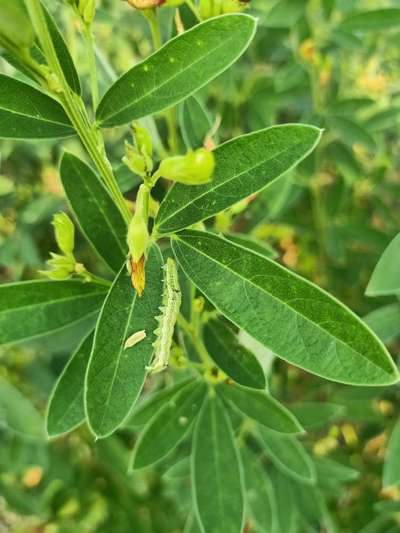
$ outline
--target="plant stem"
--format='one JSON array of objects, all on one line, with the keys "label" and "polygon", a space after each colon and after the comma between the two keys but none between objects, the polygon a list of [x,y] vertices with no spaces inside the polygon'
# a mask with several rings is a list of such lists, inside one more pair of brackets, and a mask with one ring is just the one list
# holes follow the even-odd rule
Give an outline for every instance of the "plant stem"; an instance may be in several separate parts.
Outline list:
[{"label": "plant stem", "polygon": [[[177,153],[179,144],[178,142],[177,131],[176,117],[174,109],[168,109],[165,113],[167,123],[168,131],[168,144],[170,149],[173,153]],[[153,8],[148,10],[144,11],[145,16],[149,24],[150,29],[152,37],[154,50],[158,50],[162,46],[162,42],[160,28],[159,23],[156,12]]]},{"label": "plant stem", "polygon": [[204,345],[199,336],[194,329],[190,323],[184,318],[182,314],[179,314],[177,321],[179,326],[189,337],[199,356],[203,363],[207,366],[214,365]]},{"label": "plant stem", "polygon": [[90,79],[91,93],[93,108],[94,112],[96,111],[99,101],[99,90],[97,73],[95,52],[94,41],[92,30],[92,26],[82,23],[82,30],[85,41],[87,53],[88,62]]},{"label": "plant stem", "polygon": [[61,94],[58,94],[59,99],[72,123],[85,148],[92,159],[110,192],[115,202],[126,222],[128,223],[131,217],[129,210],[116,181],[110,164],[106,156],[105,151],[96,129],[90,122],[85,108],[81,98],[71,90],[66,79],[58,58],[46,21],[40,0],[26,0],[26,4],[36,33],[49,66],[58,79],[60,86]]}]

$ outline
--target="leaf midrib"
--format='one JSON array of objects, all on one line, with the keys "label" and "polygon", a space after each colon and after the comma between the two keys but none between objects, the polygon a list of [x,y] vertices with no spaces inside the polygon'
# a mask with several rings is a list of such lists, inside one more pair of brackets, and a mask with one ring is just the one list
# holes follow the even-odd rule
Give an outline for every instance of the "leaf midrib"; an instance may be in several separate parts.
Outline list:
[{"label": "leaf midrib", "polygon": [[[238,174],[236,174],[224,181],[218,184],[213,188],[207,190],[192,200],[183,205],[159,223],[156,227],[161,228],[169,220],[175,218],[179,212],[180,213],[205,196],[209,194],[214,194],[220,187],[224,187],[232,181],[242,177],[243,175],[251,173],[260,167],[279,157],[283,154],[296,148],[300,145],[305,143],[304,142],[298,142],[292,145],[286,147],[282,150],[270,157]],[[300,156],[290,167],[283,172],[284,173],[290,171],[293,167],[297,165],[298,161],[302,159]],[[253,194],[263,189],[270,182],[266,182],[263,186],[256,190]],[[274,179],[283,174],[278,174]],[[208,215],[204,218],[207,218],[213,215]],[[173,189],[171,189],[171,194],[173,193]]]},{"label": "leaf midrib", "polygon": [[54,299],[49,301],[38,303],[29,304],[24,306],[11,308],[6,308],[2,310],[0,308],[0,318],[4,314],[18,312],[29,309],[34,307],[38,307],[49,306],[67,302],[71,300],[75,300],[79,299],[82,300],[88,298],[105,294],[106,292],[99,291],[91,293],[76,295],[54,300]]},{"label": "leaf midrib", "polygon": [[[151,90],[141,97],[122,108],[117,112],[101,118],[100,119],[102,123],[106,122],[113,117],[115,118],[119,116],[124,113],[132,107],[137,106],[142,100],[152,96],[155,93],[160,90],[166,85],[167,85],[190,69],[196,66],[197,64],[216,52],[223,46],[225,46],[235,38],[231,36],[227,40],[220,43],[214,48],[205,53],[205,54],[195,61],[188,66],[179,71],[179,73],[172,76],[156,87]],[[138,70],[144,63],[149,62],[150,58],[146,60],[133,68],[131,72],[134,70]],[[209,80],[202,85],[197,88],[200,88],[206,84]],[[126,80],[121,79],[121,83]],[[221,72],[225,69],[223,66]],[[128,80],[128,74],[125,79]],[[217,74],[212,77],[216,77],[218,74]],[[153,57],[156,55],[155,53]]]},{"label": "leaf midrib", "polygon": [[0,104],[0,110],[4,111],[13,115],[27,119],[37,122],[40,122],[57,126],[61,126],[65,128],[71,129],[73,131],[72,125],[64,122],[58,122],[54,119],[52,119],[45,117],[39,117],[27,114],[22,113],[12,109],[9,109]]},{"label": "leaf midrib", "polygon": [[[327,334],[334,340],[351,350],[357,355],[363,359],[367,360],[367,361],[390,377],[394,378],[394,374],[390,374],[383,368],[379,366],[373,361],[369,359],[339,338],[333,335],[318,324],[312,321],[300,312],[294,309],[287,303],[283,301],[250,280],[244,277],[225,265],[220,263],[200,250],[182,241],[182,242],[197,252],[226,270],[231,272],[245,282],[267,294],[279,303],[286,307],[294,313],[300,316],[313,326]],[[360,327],[364,326],[360,320]]]},{"label": "leaf midrib", "polygon": [[[130,323],[135,306],[137,297],[137,293],[135,290],[135,294],[124,329],[124,333],[121,337],[120,344],[118,351],[118,354],[113,375],[109,388],[106,401],[105,400],[102,416],[99,423],[98,427],[102,429],[104,419],[108,413],[110,403],[110,399],[113,391],[115,382],[119,369],[121,361],[121,357],[123,349],[125,339],[127,338],[127,334]],[[96,343],[96,338],[94,341],[94,348]],[[99,319],[99,323],[101,323],[101,316]]]},{"label": "leaf midrib", "polygon": [[[88,186],[76,165],[75,161],[71,161],[73,167],[75,171],[79,177],[81,183],[85,189],[89,194],[89,196],[93,198],[96,205],[103,216],[108,228],[110,229],[113,236],[123,256],[125,256],[125,251],[122,246],[118,236],[114,229],[114,225],[110,221],[103,208],[99,202],[96,195],[92,193],[92,190]],[[84,230],[81,224],[80,225],[82,231],[88,239],[97,250],[97,247]],[[108,265],[110,261],[104,259],[102,255],[101,257],[105,260]],[[105,190],[103,190],[105,194],[109,193]],[[115,268],[111,265],[109,265],[113,269]],[[109,201],[112,202],[111,196]],[[104,188],[102,184],[98,184]],[[98,179],[97,174],[95,179]]]}]

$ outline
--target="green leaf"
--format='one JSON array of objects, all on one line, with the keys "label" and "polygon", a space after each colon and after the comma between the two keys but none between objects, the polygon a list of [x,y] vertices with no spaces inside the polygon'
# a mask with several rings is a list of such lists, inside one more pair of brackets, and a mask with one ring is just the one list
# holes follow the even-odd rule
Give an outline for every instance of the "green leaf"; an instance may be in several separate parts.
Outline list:
[{"label": "green leaf", "polygon": [[379,340],[357,316],[327,293],[277,263],[239,247],[213,234],[189,230],[176,235],[172,240],[173,251],[181,267],[197,287],[227,318],[282,358],[293,364],[323,377],[347,384],[381,385],[398,381],[398,372],[383,344]]},{"label": "green leaf", "polygon": [[282,433],[302,433],[303,429],[292,413],[286,409],[283,405],[272,397],[269,393],[248,388],[237,385],[220,384],[217,390],[220,394],[244,414],[261,424],[272,430]]},{"label": "green leaf", "polygon": [[276,502],[277,522],[274,533],[298,533],[299,529],[298,526],[299,520],[298,511],[292,488],[287,476],[283,474],[279,469],[271,468],[269,474],[273,488]]},{"label": "green leaf", "polygon": [[154,415],[167,403],[185,386],[193,380],[191,377],[190,379],[181,381],[169,387],[167,387],[149,395],[150,396],[136,406],[124,425],[125,427],[136,428],[147,424]]},{"label": "green leaf", "polygon": [[156,226],[159,233],[163,234],[177,231],[213,216],[243,199],[261,190],[291,169],[312,151],[320,139],[321,129],[305,125],[282,125],[241,136],[221,145],[214,150],[216,165],[213,180],[209,184],[189,187],[181,184],[174,185],[162,203],[156,221]]},{"label": "green leaf", "polygon": [[392,8],[385,9],[381,9],[359,13],[351,15],[344,19],[340,25],[340,29],[351,32],[366,31],[378,31],[391,29],[400,27],[400,9]]},{"label": "green leaf", "polygon": [[205,400],[196,424],[193,439],[192,464],[192,488],[196,513],[203,530],[208,533],[241,533],[243,524],[244,512],[243,478],[241,461],[235,444],[232,426],[225,410],[219,399],[214,396]]},{"label": "green leaf", "polygon": [[184,101],[180,107],[179,122],[183,139],[187,148],[195,149],[203,146],[205,138],[212,128],[211,120],[206,111],[200,102],[195,96],[191,96]]},{"label": "green leaf", "polygon": [[276,509],[276,503],[273,488],[270,480],[262,462],[247,448],[243,448],[241,455],[243,463],[246,489],[246,500],[251,516],[255,523],[257,532],[269,532],[276,531],[277,522]]},{"label": "green leaf", "polygon": [[70,359],[56,382],[50,397],[48,405],[46,424],[49,437],[56,437],[62,435],[71,431],[83,423],[85,419],[84,400],[84,387],[85,375],[89,359],[93,344],[93,331],[82,342]]},{"label": "green leaf", "polygon": [[92,283],[86,283],[79,281],[46,281],[38,280],[0,285],[0,345],[29,339],[57,331],[81,320],[98,311],[105,296],[105,288]]},{"label": "green leaf", "polygon": [[372,311],[363,318],[366,323],[385,344],[391,342],[400,335],[400,303],[392,303],[394,304],[389,304]]},{"label": "green leaf", "polygon": [[[85,407],[90,429],[98,437],[106,437],[115,431],[127,418],[141,391],[147,373],[146,367],[150,362],[154,350],[153,345],[156,338],[154,333],[158,323],[155,318],[158,314],[162,302],[163,284],[162,257],[157,245],[150,247],[146,264],[146,285],[143,295],[139,298],[132,286],[124,264],[114,282],[105,301],[97,323],[93,348],[86,376],[85,389]],[[142,330],[146,331],[146,338],[128,349],[123,348],[126,341],[132,334]]]},{"label": "green leaf", "polygon": [[248,46],[255,32],[256,22],[254,18],[241,14],[233,14],[214,18],[198,25],[171,40],[159,50],[122,76],[109,90],[100,102],[97,112],[97,118],[103,127],[110,127],[125,124],[131,121],[160,111],[178,103],[205,85],[225,70],[240,57]]},{"label": "green leaf", "polygon": [[77,218],[82,232],[93,247],[113,271],[118,271],[126,257],[127,252],[126,237],[127,229],[122,215],[98,177],[90,167],[70,153],[65,153],[62,158],[60,166],[60,176],[72,210]]},{"label": "green leaf", "polygon": [[198,414],[200,408],[204,399],[205,389],[205,384],[197,381],[189,383],[179,390],[169,401],[165,402],[163,406],[154,416],[146,426],[140,436],[136,444],[132,457],[130,466],[134,469],[144,468],[161,460],[176,447],[182,441],[189,431]]},{"label": "green leaf", "polygon": [[9,430],[27,438],[42,439],[44,435],[43,421],[41,416],[32,403],[14,387],[1,378],[0,380],[0,429],[4,429]]},{"label": "green leaf", "polygon": [[351,147],[356,143],[362,144],[367,150],[374,151],[376,148],[376,144],[374,139],[368,131],[360,124],[353,120],[340,116],[328,117],[328,123],[331,128],[335,130],[340,140]]},{"label": "green leaf", "polygon": [[264,389],[266,385],[265,375],[261,366],[256,357],[246,348],[240,344],[236,336],[230,328],[219,319],[213,319],[208,322],[204,329],[204,339],[205,345],[209,354],[219,368],[235,381],[240,384],[258,389]]},{"label": "green leaf", "polygon": [[390,295],[400,293],[400,232],[391,242],[385,250],[375,268],[366,290],[366,295],[371,296],[379,296]]},{"label": "green leaf", "polygon": [[73,135],[74,131],[67,116],[59,103],[53,99],[29,85],[4,75],[0,74],[0,138],[27,139],[40,139],[66,137]]},{"label": "green leaf", "polygon": [[60,64],[66,80],[71,89],[77,94],[81,95],[81,87],[79,77],[67,46],[61,33],[52,17],[43,2],[41,2],[50,34],[58,60]]},{"label": "green leaf", "polygon": [[316,481],[316,472],[314,464],[304,448],[297,438],[290,435],[283,435],[270,430],[262,426],[259,426],[259,432],[261,436],[264,447],[268,456],[278,469],[289,476],[298,481],[309,484],[314,484]]},{"label": "green leaf", "polygon": [[248,235],[240,234],[234,234],[224,233],[223,235],[227,240],[254,252],[271,259],[276,259],[279,255],[277,251],[270,245],[264,241]]},{"label": "green leaf", "polygon": [[387,448],[385,461],[383,471],[383,487],[386,488],[400,485],[400,421],[397,421],[392,432]]},{"label": "green leaf", "polygon": [[303,0],[280,0],[273,5],[273,7],[266,14],[261,17],[261,21],[262,25],[272,28],[292,28],[297,22],[304,12],[305,8],[305,4]]},{"label": "green leaf", "polygon": [[305,428],[312,428],[321,426],[338,419],[343,416],[346,410],[343,406],[336,404],[325,402],[314,402],[308,401],[295,404],[290,406],[290,410]]},{"label": "green leaf", "polygon": [[314,462],[316,467],[317,475],[319,482],[337,483],[340,484],[353,481],[360,477],[360,471],[342,464],[326,457],[315,457]]}]

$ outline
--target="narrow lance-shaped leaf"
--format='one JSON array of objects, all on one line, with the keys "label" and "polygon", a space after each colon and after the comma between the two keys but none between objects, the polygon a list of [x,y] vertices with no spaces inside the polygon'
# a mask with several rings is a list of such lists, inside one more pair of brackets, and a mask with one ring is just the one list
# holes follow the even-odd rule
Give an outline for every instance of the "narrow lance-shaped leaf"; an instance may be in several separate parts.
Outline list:
[{"label": "narrow lance-shaped leaf", "polygon": [[159,233],[163,234],[177,231],[213,216],[243,199],[261,190],[295,166],[313,150],[321,137],[321,130],[311,126],[289,124],[270,128],[236,138],[221,145],[214,150],[216,165],[213,180],[205,185],[196,186],[174,185],[162,203],[156,221],[156,226]]},{"label": "narrow lance-shaped leaf", "polygon": [[57,381],[50,397],[47,412],[47,417],[46,424],[49,437],[55,437],[70,432],[84,422],[85,418],[84,401],[84,385],[85,375],[93,343],[93,332],[91,332],[83,341],[71,357]]},{"label": "narrow lance-shaped leaf", "polygon": [[385,488],[393,486],[400,485],[400,421],[398,421],[394,427],[387,448],[385,461],[383,471],[383,485]]},{"label": "narrow lance-shaped leaf", "polygon": [[400,293],[400,232],[390,243],[383,253],[376,266],[365,293],[369,296],[382,296]]},{"label": "narrow lance-shaped leaf", "polygon": [[183,102],[180,109],[179,120],[180,127],[183,139],[187,148],[195,149],[203,146],[207,134],[209,134],[212,127],[211,121],[206,111],[200,102],[195,96],[191,96]]},{"label": "narrow lance-shaped leaf", "polygon": [[235,245],[213,234],[195,231],[184,231],[172,239],[172,247],[179,264],[191,280],[226,317],[280,357],[300,367],[323,377],[344,383],[364,385],[380,385],[393,383],[398,380],[398,372],[387,351],[379,340],[357,316],[330,295],[313,284],[274,262]]},{"label": "narrow lance-shaped leaf", "polygon": [[314,461],[317,473],[318,480],[321,484],[334,485],[336,484],[340,486],[344,483],[353,481],[360,477],[360,472],[355,469],[331,459],[327,457],[315,457]]},{"label": "narrow lance-shaped leaf", "polygon": [[[146,285],[143,295],[139,298],[133,287],[124,265],[114,282],[102,308],[96,328],[94,343],[86,376],[85,389],[85,408],[90,428],[97,437],[106,437],[116,430],[128,416],[140,393],[147,373],[146,368],[149,364],[154,350],[153,346],[157,324],[156,317],[162,302],[163,282],[162,259],[160,251],[154,244],[150,249],[146,263]],[[144,330],[147,336],[132,347],[125,349],[125,343],[132,334]]]},{"label": "narrow lance-shaped leaf", "polygon": [[345,407],[334,403],[310,401],[298,403],[290,406],[290,410],[303,426],[307,428],[323,426],[339,418],[343,417],[346,411]]},{"label": "narrow lance-shaped leaf", "polygon": [[283,435],[270,430],[262,426],[259,426],[259,432],[261,436],[263,445],[264,446],[268,456],[278,469],[289,476],[298,481],[309,484],[314,484],[316,481],[316,471],[313,462],[301,443],[295,437],[288,435]]},{"label": "narrow lance-shaped leaf", "polygon": [[126,240],[127,228],[122,215],[98,177],[90,167],[70,153],[65,153],[62,159],[60,167],[60,176],[71,207],[86,238],[93,247],[113,271],[118,271],[126,256],[127,249]]},{"label": "narrow lance-shaped leaf", "polygon": [[0,285],[0,345],[29,339],[54,332],[79,321],[96,312],[100,307],[106,294],[104,287],[91,283],[84,283],[80,281],[44,281],[40,280]]},{"label": "narrow lance-shaped leaf", "polygon": [[381,9],[363,12],[351,15],[344,19],[340,25],[340,29],[347,31],[373,31],[386,30],[400,27],[400,9],[392,8],[387,8],[385,9]]},{"label": "narrow lance-shaped leaf", "polygon": [[244,414],[261,424],[270,429],[282,433],[302,433],[303,429],[292,413],[270,395],[266,392],[252,389],[235,385],[231,385],[221,384],[218,388],[218,392]]},{"label": "narrow lance-shaped leaf", "polygon": [[29,139],[41,139],[65,137],[73,135],[74,131],[67,116],[59,103],[45,94],[27,84],[4,75],[0,74],[0,138]]},{"label": "narrow lance-shaped leaf", "polygon": [[188,384],[180,390],[159,410],[145,427],[136,444],[132,457],[131,464],[131,468],[136,469],[143,468],[155,463],[162,459],[175,448],[186,436],[195,420],[204,399],[205,389],[204,383],[194,382]]},{"label": "narrow lance-shaped leaf", "polygon": [[131,121],[160,111],[178,103],[208,83],[231,65],[244,52],[254,35],[256,23],[255,19],[247,15],[233,14],[214,18],[198,25],[169,41],[166,45],[122,76],[107,92],[100,103],[97,112],[97,118],[103,127],[110,127],[125,124]]},{"label": "narrow lance-shaped leaf", "polygon": [[269,474],[274,491],[274,494],[276,502],[276,524],[275,522],[276,529],[272,531],[278,533],[282,532],[289,533],[298,533],[298,528],[299,520],[297,503],[293,493],[291,485],[288,481],[288,477],[282,473],[279,469],[273,468],[269,468]]},{"label": "narrow lance-shaped leaf", "polygon": [[246,499],[251,517],[255,522],[257,527],[257,531],[264,532],[269,532],[276,531],[275,526],[277,526],[277,516],[276,503],[273,488],[271,482],[263,464],[248,448],[244,448],[241,453],[244,470],[246,493]]},{"label": "narrow lance-shaped leaf", "polygon": [[61,33],[52,17],[42,2],[43,7],[51,38],[52,39],[56,54],[66,80],[71,89],[77,94],[81,95],[81,87],[79,77],[72,58],[68,48]]},{"label": "narrow lance-shaped leaf", "polygon": [[[41,0],[24,0],[25,5],[30,18],[33,22],[39,42],[42,35],[39,34],[38,21],[38,8],[43,10],[44,19],[45,19],[57,59],[62,70],[66,81],[70,87],[75,93],[80,94],[81,88],[79,78],[71,56],[63,37],[52,16],[47,9],[45,3]],[[43,52],[38,45],[34,52],[34,58],[41,62],[46,63]]]},{"label": "narrow lance-shaped leaf", "polygon": [[154,415],[167,403],[185,386],[195,378],[191,378],[188,380],[184,380],[173,385],[162,389],[149,395],[149,397],[143,400],[143,401],[136,405],[132,413],[124,425],[125,427],[136,428],[147,424]]},{"label": "narrow lance-shaped leaf", "polygon": [[231,329],[220,320],[214,319],[208,322],[204,329],[204,339],[205,345],[209,354],[222,371],[239,384],[258,389],[263,389],[266,385],[265,375],[261,366],[257,359],[249,350],[239,343],[237,337]]},{"label": "narrow lance-shaped leaf", "polygon": [[365,316],[364,320],[367,324],[378,336],[384,343],[392,342],[396,337],[400,336],[400,302],[397,303],[389,304],[372,311]]},{"label": "narrow lance-shaped leaf", "polygon": [[3,379],[0,379],[0,429],[8,430],[27,438],[40,439],[44,437],[44,427],[42,417],[29,399],[24,396],[21,392]]},{"label": "narrow lance-shaped leaf", "polygon": [[269,244],[261,240],[248,235],[228,233],[224,233],[223,236],[228,240],[238,245],[248,249],[261,255],[271,259],[276,259],[279,255],[277,251]]},{"label": "narrow lance-shaped leaf", "polygon": [[211,533],[242,533],[244,511],[243,478],[241,462],[235,442],[232,426],[223,405],[217,397],[206,398],[201,411],[195,429],[193,439],[192,464],[192,489],[196,513],[204,532]]}]

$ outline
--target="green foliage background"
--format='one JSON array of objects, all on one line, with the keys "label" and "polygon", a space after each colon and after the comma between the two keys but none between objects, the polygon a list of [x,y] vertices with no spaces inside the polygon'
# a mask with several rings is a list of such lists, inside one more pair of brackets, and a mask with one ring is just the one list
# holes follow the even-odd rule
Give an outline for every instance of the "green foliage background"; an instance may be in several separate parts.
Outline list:
[{"label": "green foliage background", "polygon": [[[216,230],[250,235],[273,248],[284,265],[329,291],[365,319],[395,357],[399,350],[400,321],[399,288],[376,298],[365,296],[365,290],[382,253],[399,231],[400,165],[400,20],[393,17],[371,28],[348,18],[356,12],[397,7],[397,1],[373,0],[252,0],[248,11],[259,18],[257,35],[242,59],[196,95],[208,110],[210,124],[219,124],[214,139],[221,141],[275,124],[303,122],[325,129],[320,145],[304,162],[248,204],[246,209],[227,210],[216,216]],[[127,473],[130,451],[138,438],[134,427],[127,427],[105,440],[94,441],[86,426],[50,443],[40,435],[41,420],[54,382],[81,339],[94,325],[91,317],[82,324],[28,343],[0,348],[0,375],[34,404],[36,411],[2,381],[0,396],[0,525],[16,532],[43,531],[47,533],[81,531],[153,533],[194,532],[185,450],[177,463],[171,458],[148,469]],[[308,489],[295,480],[289,484],[277,467],[270,468],[271,487],[258,481],[253,457],[244,458],[245,476],[252,480],[253,507],[261,513],[271,489],[275,494],[278,533],[328,531],[375,533],[399,531],[400,491],[397,427],[388,453],[388,443],[399,414],[400,399],[397,386],[368,388],[331,383],[275,358],[270,377],[270,391],[290,408],[308,432],[303,442],[313,460],[311,467],[300,458],[293,468],[302,480],[316,478],[316,484]],[[53,214],[68,207],[58,175],[58,164],[63,150],[84,154],[74,138],[65,141],[25,142],[1,140],[0,199],[0,280],[6,282],[33,279],[56,246],[50,224]],[[101,1],[95,23],[101,94],[122,73],[153,50],[145,18],[118,0]],[[87,60],[74,18],[62,2],[47,2],[61,28],[87,88],[88,82]],[[76,253],[81,261],[99,275],[107,275],[106,269],[78,232]],[[121,161],[124,131],[107,129],[106,142],[112,161]],[[117,175],[122,190],[134,201],[138,184],[121,168]],[[171,375],[164,373],[146,383],[145,394],[171,383]],[[173,9],[161,8],[160,19],[165,38],[173,25]],[[10,407],[15,415],[14,429],[1,424],[3,410]],[[269,458],[274,457],[273,438],[263,434]],[[184,26],[193,23],[189,9],[180,8]],[[1,60],[2,73],[14,75],[15,71],[5,60]],[[156,118],[163,139],[166,135],[164,120]],[[207,431],[207,411],[197,432]],[[249,521],[246,531],[264,531]],[[159,200],[165,192],[160,185],[154,192]],[[191,111],[180,106],[181,123],[184,115]],[[390,487],[382,489],[382,477]]]}]

